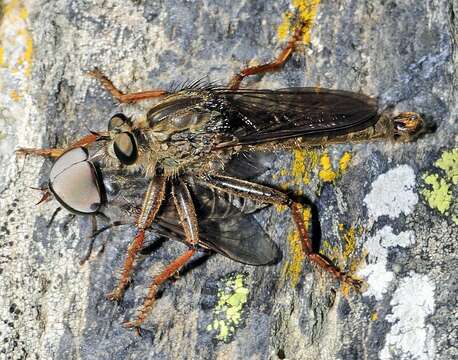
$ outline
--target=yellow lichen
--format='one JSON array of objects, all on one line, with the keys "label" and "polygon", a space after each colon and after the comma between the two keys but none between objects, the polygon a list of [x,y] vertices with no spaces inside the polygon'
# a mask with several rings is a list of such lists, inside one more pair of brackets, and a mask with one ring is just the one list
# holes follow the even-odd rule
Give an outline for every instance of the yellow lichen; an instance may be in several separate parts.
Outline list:
[{"label": "yellow lichen", "polygon": [[[284,277],[288,278],[292,287],[295,287],[298,283],[300,278],[305,257],[300,237],[298,231],[293,231],[288,234],[289,254],[289,258],[284,264],[283,268],[282,273]],[[311,212],[310,208],[302,208],[302,217],[307,229],[311,219]]]},{"label": "yellow lichen", "polygon": [[344,245],[344,249],[342,255],[344,259],[346,259],[350,257],[354,252],[356,248],[356,234],[355,229],[352,225],[348,230],[348,231],[343,234]]},{"label": "yellow lichen", "polygon": [[10,98],[14,101],[19,101],[21,99],[21,95],[19,94],[17,90],[11,90],[10,94]]},{"label": "yellow lichen", "polygon": [[378,319],[378,315],[377,311],[374,311],[372,312],[370,317],[371,321],[377,321]]},{"label": "yellow lichen", "polygon": [[293,6],[298,10],[299,20],[301,24],[303,24],[302,30],[303,42],[305,44],[309,44],[311,39],[311,30],[313,26],[318,10],[318,5],[319,7],[320,0],[292,0]]},{"label": "yellow lichen", "polygon": [[339,161],[339,171],[341,172],[345,172],[348,168],[350,162],[352,158],[351,153],[347,152],[345,152]]},{"label": "yellow lichen", "polygon": [[306,184],[310,183],[310,173],[312,169],[316,167],[318,160],[318,156],[316,152],[312,150],[302,149],[294,149],[293,154],[292,169],[291,174],[296,185]]},{"label": "yellow lichen", "polygon": [[320,165],[321,169],[319,172],[319,176],[322,181],[327,182],[331,182],[335,180],[337,176],[337,173],[333,170],[330,157],[328,153],[325,153],[321,156],[320,161]]},{"label": "yellow lichen", "polygon": [[282,40],[286,39],[289,33],[289,31],[291,27],[291,21],[292,15],[290,12],[286,12],[286,13],[282,15],[282,21],[277,30],[277,35],[280,40]]},{"label": "yellow lichen", "polygon": [[309,44],[311,39],[311,32],[318,10],[319,0],[292,0],[292,4],[295,9],[294,12],[297,18],[294,22],[292,21],[294,16],[290,11],[286,12],[282,17],[282,21],[277,30],[277,34],[280,40],[284,40],[288,35],[290,33],[294,33],[299,26],[301,27],[302,41],[305,44]]},{"label": "yellow lichen", "polygon": [[33,41],[30,33],[28,29],[28,12],[22,1],[14,0],[5,4],[3,8],[3,18],[0,27],[0,42],[2,42],[2,47],[0,51],[0,65],[9,68],[12,73],[23,72],[25,76],[29,76],[31,72],[32,59],[33,53]]}]

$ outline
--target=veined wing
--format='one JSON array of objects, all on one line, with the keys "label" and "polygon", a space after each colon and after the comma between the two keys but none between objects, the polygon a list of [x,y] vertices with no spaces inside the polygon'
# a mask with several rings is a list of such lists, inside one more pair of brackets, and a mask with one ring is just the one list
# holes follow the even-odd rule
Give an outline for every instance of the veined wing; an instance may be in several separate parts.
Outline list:
[{"label": "veined wing", "polygon": [[312,88],[289,88],[277,90],[239,90],[235,91],[223,89],[214,90],[218,95],[223,97],[231,104],[231,111],[228,124],[234,139],[215,147],[220,148],[241,145],[249,145],[297,137],[307,138],[342,135],[364,129],[374,124],[377,119],[377,107],[376,100],[364,95],[346,91]]}]

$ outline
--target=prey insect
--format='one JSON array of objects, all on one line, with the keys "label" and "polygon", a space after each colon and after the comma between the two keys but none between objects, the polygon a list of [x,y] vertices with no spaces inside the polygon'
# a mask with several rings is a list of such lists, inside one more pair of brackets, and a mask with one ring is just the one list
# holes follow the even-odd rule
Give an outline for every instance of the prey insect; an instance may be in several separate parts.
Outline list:
[{"label": "prey insect", "polygon": [[261,207],[274,204],[287,206],[299,233],[303,250],[309,260],[339,280],[359,289],[361,283],[336,267],[333,263],[314,249],[302,216],[303,205],[281,191],[256,183],[251,180],[270,166],[267,154],[275,149],[285,149],[337,142],[370,140],[382,138],[409,140],[418,135],[424,125],[421,117],[414,113],[403,113],[394,118],[379,115],[375,100],[365,95],[344,91],[315,88],[291,88],[276,90],[253,90],[240,88],[241,81],[248,76],[279,69],[293,52],[301,35],[299,30],[274,62],[244,69],[233,77],[226,87],[192,86],[172,92],[156,90],[124,94],[98,69],[90,73],[121,103],[131,103],[152,98],[163,98],[143,116],[132,119],[120,113],[110,118],[106,131],[88,134],[65,149],[20,149],[19,153],[57,158],[50,172],[45,196],[52,196],[71,213],[96,216],[112,209],[119,220],[135,225],[136,235],[128,248],[119,282],[108,296],[110,300],[121,300],[132,276],[136,257],[144,245],[146,232],[150,230],[162,236],[181,241],[188,245],[188,250],[168,265],[150,284],[147,296],[135,319],[126,323],[127,327],[139,328],[149,314],[160,286],[183,267],[200,249],[209,249],[242,263],[254,265],[274,264],[280,258],[280,250],[251,215]]}]

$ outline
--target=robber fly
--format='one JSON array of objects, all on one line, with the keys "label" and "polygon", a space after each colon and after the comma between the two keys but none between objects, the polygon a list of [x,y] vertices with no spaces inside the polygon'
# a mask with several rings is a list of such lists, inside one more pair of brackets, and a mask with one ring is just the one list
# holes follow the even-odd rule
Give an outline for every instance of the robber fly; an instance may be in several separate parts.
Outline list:
[{"label": "robber fly", "polygon": [[376,101],[368,96],[351,92],[316,88],[290,88],[278,90],[257,90],[241,89],[240,84],[245,77],[278,69],[282,66],[294,50],[301,33],[297,32],[274,62],[244,69],[232,79],[226,88],[196,85],[172,92],[157,90],[126,94],[117,89],[109,79],[97,69],[91,73],[121,104],[162,96],[161,100],[142,117],[130,118],[120,113],[110,118],[106,131],[89,134],[65,149],[20,149],[20,153],[57,157],[51,169],[46,194],[53,197],[71,213],[97,215],[109,207],[122,210],[117,216],[130,218],[136,229],[136,235],[128,249],[120,279],[116,287],[108,296],[112,300],[121,300],[132,275],[136,256],[144,244],[146,231],[151,230],[163,236],[184,242],[189,246],[187,251],[168,265],[152,282],[145,300],[135,319],[127,323],[127,327],[138,327],[144,322],[154,303],[158,287],[178,271],[201,249],[209,249],[242,263],[254,265],[274,264],[280,257],[280,251],[251,215],[256,209],[271,204],[285,205],[289,208],[301,239],[304,252],[310,261],[329,272],[338,279],[359,289],[360,282],[340,270],[325,257],[316,252],[308,236],[302,216],[302,205],[281,191],[255,183],[250,180],[270,166],[264,155],[273,149],[287,148],[353,140],[368,140],[380,138],[394,138],[409,139],[418,134],[423,126],[422,118],[414,113],[404,113],[392,119],[378,115]]}]

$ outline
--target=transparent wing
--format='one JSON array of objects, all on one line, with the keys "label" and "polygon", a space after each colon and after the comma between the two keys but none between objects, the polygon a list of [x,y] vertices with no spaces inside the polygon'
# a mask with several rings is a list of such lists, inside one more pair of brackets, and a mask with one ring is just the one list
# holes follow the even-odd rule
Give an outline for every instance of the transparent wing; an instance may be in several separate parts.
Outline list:
[{"label": "transparent wing", "polygon": [[[253,265],[265,265],[275,263],[281,259],[281,253],[277,245],[273,242],[253,216],[253,213],[263,207],[239,198],[233,198],[223,193],[215,192],[206,187],[192,183],[190,189],[193,195],[198,216],[201,246],[211,249],[238,262]],[[184,234],[174,207],[170,201],[164,208],[152,227],[155,232],[174,240],[183,241]]]}]

